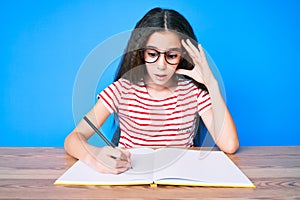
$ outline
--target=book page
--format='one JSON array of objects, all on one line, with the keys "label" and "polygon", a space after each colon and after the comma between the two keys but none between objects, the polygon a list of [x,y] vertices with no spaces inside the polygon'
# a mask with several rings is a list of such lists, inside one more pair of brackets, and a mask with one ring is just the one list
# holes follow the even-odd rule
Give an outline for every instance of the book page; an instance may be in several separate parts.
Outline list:
[{"label": "book page", "polygon": [[[154,172],[162,170],[171,166],[172,165],[186,153],[187,149],[182,148],[164,147],[165,148],[156,149],[154,153],[154,165],[153,170]],[[187,162],[186,164],[188,164]]]},{"label": "book page", "polygon": [[130,185],[145,184],[149,184],[153,183],[153,176],[152,172],[153,166],[153,150],[149,148],[139,148],[135,149],[130,149],[132,162],[132,168],[123,173],[117,175],[111,174],[107,174],[101,173],[95,170],[83,162],[79,160],[60,177],[55,181],[54,185]]},{"label": "book page", "polygon": [[[154,179],[156,183],[161,184],[187,185],[212,186],[219,186],[242,187],[255,187],[253,184],[233,162],[221,151],[212,151],[208,152],[191,150],[186,150],[182,149],[180,150],[165,148],[158,152],[155,156],[155,162]],[[165,162],[167,160],[169,164]]]},{"label": "book page", "polygon": [[[129,170],[128,173],[137,174],[151,174],[153,173],[154,163],[154,150],[151,148],[143,147],[139,147],[141,148],[137,148],[127,149],[130,151],[131,155],[132,169]],[[152,175],[151,178],[152,180]]]}]

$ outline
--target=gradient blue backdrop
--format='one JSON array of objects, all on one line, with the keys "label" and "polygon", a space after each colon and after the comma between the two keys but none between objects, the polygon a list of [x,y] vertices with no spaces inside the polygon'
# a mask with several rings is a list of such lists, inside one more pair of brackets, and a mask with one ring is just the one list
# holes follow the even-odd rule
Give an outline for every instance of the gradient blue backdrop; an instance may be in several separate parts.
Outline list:
[{"label": "gradient blue backdrop", "polygon": [[132,29],[137,21],[150,9],[157,6],[175,9],[182,13],[191,23],[199,40],[216,63],[223,78],[227,94],[227,102],[238,128],[241,145],[300,145],[299,129],[300,69],[300,27],[299,2],[290,0],[282,1],[272,0],[220,1],[188,1],[184,0],[170,1],[120,1],[64,0],[23,1],[12,0],[0,2],[0,56],[1,60],[0,85],[1,89],[0,108],[0,146],[63,146],[64,137],[75,127],[72,111],[72,94],[77,72],[84,60],[96,46],[115,34]]}]

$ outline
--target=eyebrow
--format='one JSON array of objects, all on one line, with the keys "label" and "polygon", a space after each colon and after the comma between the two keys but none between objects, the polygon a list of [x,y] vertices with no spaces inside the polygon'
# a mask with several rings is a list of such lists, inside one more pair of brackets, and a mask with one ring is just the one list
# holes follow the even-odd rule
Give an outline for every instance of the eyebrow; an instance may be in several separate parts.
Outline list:
[{"label": "eyebrow", "polygon": [[[165,50],[168,51],[179,51],[180,53],[181,49],[182,48],[178,48],[174,47],[176,48],[172,48]],[[160,52],[164,52],[165,51],[160,51],[157,47],[153,46],[146,46],[146,48],[154,49]]]}]

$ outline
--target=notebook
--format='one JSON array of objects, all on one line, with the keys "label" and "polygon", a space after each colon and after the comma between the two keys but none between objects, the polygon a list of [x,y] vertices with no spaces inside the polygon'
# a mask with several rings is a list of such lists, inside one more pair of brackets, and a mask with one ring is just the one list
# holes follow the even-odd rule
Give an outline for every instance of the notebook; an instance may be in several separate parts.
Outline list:
[{"label": "notebook", "polygon": [[211,151],[191,150],[176,148],[161,148],[157,149],[145,148],[134,148],[129,150],[131,152],[132,168],[120,174],[104,174],[98,172],[80,160],[79,160],[72,166],[53,183],[56,185],[143,185],[147,184],[154,185],[171,185],[194,186],[236,187],[256,187],[241,170],[228,158],[226,154],[221,151]]}]

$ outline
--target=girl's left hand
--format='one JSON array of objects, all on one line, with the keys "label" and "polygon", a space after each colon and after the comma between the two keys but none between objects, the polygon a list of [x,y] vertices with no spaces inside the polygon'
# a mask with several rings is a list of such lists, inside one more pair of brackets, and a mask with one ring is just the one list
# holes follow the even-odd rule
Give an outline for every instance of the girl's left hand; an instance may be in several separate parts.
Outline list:
[{"label": "girl's left hand", "polygon": [[192,59],[195,65],[193,69],[191,70],[180,69],[176,70],[176,73],[188,76],[192,78],[196,81],[205,85],[210,82],[211,79],[214,78],[207,61],[206,58],[204,51],[201,45],[199,44],[197,49],[194,45],[193,45],[189,39],[185,40],[187,41],[182,40],[182,44],[184,48],[185,48],[189,55]]}]

